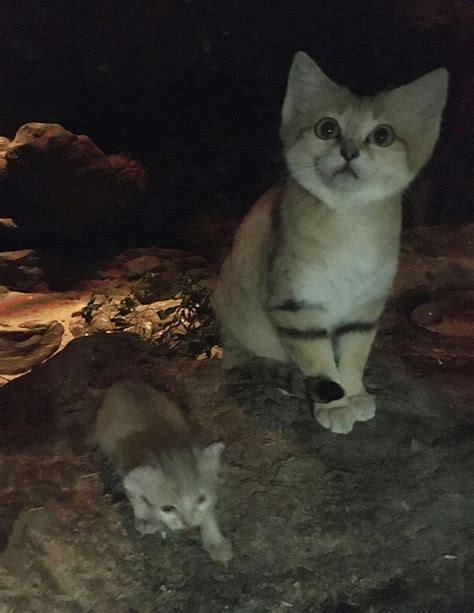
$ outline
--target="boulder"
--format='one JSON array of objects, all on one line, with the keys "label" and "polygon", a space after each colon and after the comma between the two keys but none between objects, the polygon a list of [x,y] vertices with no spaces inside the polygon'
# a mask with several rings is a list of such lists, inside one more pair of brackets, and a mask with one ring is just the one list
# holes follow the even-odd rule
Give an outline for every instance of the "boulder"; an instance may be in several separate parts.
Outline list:
[{"label": "boulder", "polygon": [[27,232],[61,238],[61,246],[67,245],[70,240],[84,242],[109,234],[120,225],[126,208],[132,208],[145,200],[149,190],[145,170],[127,155],[114,156],[111,161],[86,135],[76,135],[57,124],[37,123],[27,123],[18,130],[13,141],[7,145],[5,153],[9,214],[20,228]]}]

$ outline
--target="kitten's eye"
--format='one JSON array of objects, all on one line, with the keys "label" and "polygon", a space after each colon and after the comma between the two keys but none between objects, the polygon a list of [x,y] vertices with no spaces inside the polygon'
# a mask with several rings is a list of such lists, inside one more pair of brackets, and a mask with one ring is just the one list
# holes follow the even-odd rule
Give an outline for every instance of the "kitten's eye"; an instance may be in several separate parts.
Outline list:
[{"label": "kitten's eye", "polygon": [[320,120],[316,125],[314,129],[317,137],[323,140],[327,140],[331,139],[336,138],[340,135],[340,129],[339,125],[335,119],[327,117]]},{"label": "kitten's eye", "polygon": [[197,503],[200,505],[204,504],[206,501],[206,496],[204,495],[200,495],[197,500]]},{"label": "kitten's eye", "polygon": [[373,129],[367,138],[367,141],[380,147],[388,147],[393,143],[395,139],[395,135],[393,129],[388,125],[382,124]]},{"label": "kitten's eye", "polygon": [[148,499],[142,496],[141,495],[141,499],[150,509],[153,506]]},{"label": "kitten's eye", "polygon": [[166,506],[162,506],[161,509],[164,513],[170,513],[174,511],[175,511],[176,507],[172,505],[164,505]]}]

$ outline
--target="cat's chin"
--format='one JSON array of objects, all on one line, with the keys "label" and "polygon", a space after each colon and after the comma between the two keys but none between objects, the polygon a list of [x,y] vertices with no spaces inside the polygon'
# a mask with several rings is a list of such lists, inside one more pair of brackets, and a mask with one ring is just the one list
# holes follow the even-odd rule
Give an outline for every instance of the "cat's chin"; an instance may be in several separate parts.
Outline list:
[{"label": "cat's chin", "polygon": [[346,210],[370,206],[384,201],[395,194],[387,194],[385,189],[382,189],[378,186],[369,186],[358,176],[357,178],[349,173],[340,173],[335,176],[330,177],[326,176],[315,176],[311,178],[306,177],[302,180],[297,180],[300,185],[308,192],[326,205],[329,209],[336,210]]},{"label": "cat's chin", "polygon": [[327,207],[333,210],[338,210],[352,208],[368,204],[364,197],[360,198],[358,194],[361,183],[359,179],[350,174],[340,174],[335,177],[315,177],[312,179],[298,180],[297,182],[308,192],[313,196],[324,203]]}]

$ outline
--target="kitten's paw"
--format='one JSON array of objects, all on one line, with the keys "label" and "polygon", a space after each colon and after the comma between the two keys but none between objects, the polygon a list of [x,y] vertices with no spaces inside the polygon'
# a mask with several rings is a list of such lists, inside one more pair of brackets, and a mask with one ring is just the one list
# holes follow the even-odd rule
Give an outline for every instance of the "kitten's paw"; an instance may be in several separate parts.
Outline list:
[{"label": "kitten's paw", "polygon": [[375,398],[373,395],[365,393],[367,394],[363,394],[349,398],[350,407],[356,416],[356,421],[367,421],[371,419],[375,416],[376,409]]},{"label": "kitten's paw", "polygon": [[317,421],[324,427],[335,433],[342,434],[346,434],[352,431],[354,424],[357,420],[354,412],[350,406],[345,406],[330,408],[325,408],[324,403],[315,405],[314,415]]},{"label": "kitten's paw", "polygon": [[223,563],[225,564],[231,560],[233,556],[232,546],[230,540],[225,538],[216,543],[208,544],[204,545],[206,550],[213,561]]},{"label": "kitten's paw", "polygon": [[144,519],[135,519],[135,527],[138,532],[142,535],[153,534],[157,531],[159,527],[157,524]]}]

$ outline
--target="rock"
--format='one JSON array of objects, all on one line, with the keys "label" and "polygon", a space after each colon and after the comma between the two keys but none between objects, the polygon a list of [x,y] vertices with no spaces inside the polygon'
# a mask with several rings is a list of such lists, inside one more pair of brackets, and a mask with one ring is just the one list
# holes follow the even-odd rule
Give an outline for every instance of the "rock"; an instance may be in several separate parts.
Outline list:
[{"label": "rock", "polygon": [[424,327],[439,323],[443,320],[443,316],[441,312],[435,303],[428,303],[419,306],[411,313],[411,317],[414,322],[419,326]]},{"label": "rock", "polygon": [[43,362],[53,355],[60,346],[64,328],[60,322],[52,322],[44,325],[34,324],[23,324],[19,330],[0,330],[0,375],[12,375],[24,372]]},{"label": "rock", "polygon": [[136,279],[149,272],[154,272],[161,266],[162,268],[167,266],[172,267],[176,270],[170,263],[165,261],[165,265],[160,258],[153,255],[142,255],[124,262],[123,268],[128,279]]},{"label": "rock", "polygon": [[215,276],[216,274],[215,270],[203,267],[199,268],[194,268],[188,271],[189,276],[196,281],[200,281]]},{"label": "rock", "polygon": [[10,143],[10,141],[6,137],[0,136],[0,216],[7,216],[10,207],[8,201],[8,195],[6,186],[7,178],[7,162],[5,158],[7,149]]},{"label": "rock", "polygon": [[9,200],[12,208],[10,215],[22,229],[54,236],[86,242],[113,231],[128,207],[136,207],[138,200],[134,196],[136,190],[143,196],[147,191],[145,173],[139,165],[128,158],[118,174],[104,153],[94,145],[88,136],[74,134],[57,124],[29,123],[20,128],[6,150]]},{"label": "rock", "polygon": [[[393,358],[379,364],[377,355],[368,381],[383,380],[377,416],[344,437],[332,435],[310,418],[305,403],[283,396],[276,403],[272,390],[261,381],[250,384],[239,375],[227,376],[215,361],[158,359],[153,346],[130,334],[99,334],[76,340],[41,366],[0,389],[0,439],[3,454],[0,459],[0,532],[2,597],[13,610],[182,611],[320,611],[339,610],[410,611],[469,610],[459,606],[471,581],[472,517],[469,511],[472,498],[473,442],[469,423],[460,419],[456,400],[411,377]],[[226,442],[224,475],[217,512],[222,531],[232,539],[235,555],[227,570],[210,562],[193,534],[139,537],[116,475],[84,442],[93,427],[97,403],[88,392],[97,380],[109,383],[122,376],[140,377],[158,387],[178,386],[188,398],[188,415],[207,439]]]},{"label": "rock", "polygon": [[469,224],[459,225],[421,226],[404,232],[404,240],[418,253],[434,256],[444,256],[466,258],[474,258],[474,223]]},{"label": "rock", "polygon": [[107,155],[108,159],[112,167],[116,173],[124,192],[128,206],[134,208],[140,208],[147,203],[149,197],[151,192],[151,184],[143,166],[129,155],[125,153]]},{"label": "rock", "polygon": [[46,274],[42,267],[42,262],[40,256],[33,250],[27,249],[18,251],[4,252],[0,252],[0,284],[6,286],[12,291],[25,292],[31,292],[44,290],[48,288]]},{"label": "rock", "polygon": [[169,274],[157,273],[159,272],[145,274],[137,283],[134,289],[134,295],[141,304],[150,304],[158,300],[162,300],[167,298],[171,298],[177,291],[177,274],[176,269]]}]

